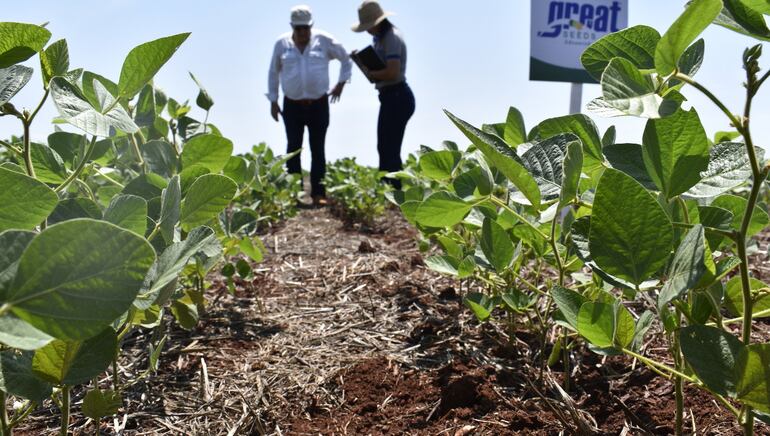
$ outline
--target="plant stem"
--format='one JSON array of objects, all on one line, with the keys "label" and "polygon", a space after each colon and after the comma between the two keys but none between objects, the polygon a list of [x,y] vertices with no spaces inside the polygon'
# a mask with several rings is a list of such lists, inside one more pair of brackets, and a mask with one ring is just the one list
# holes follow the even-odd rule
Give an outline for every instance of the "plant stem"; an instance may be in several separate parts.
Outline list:
[{"label": "plant stem", "polygon": [[734,127],[738,128],[740,132],[741,123],[713,93],[689,76],[677,71],[672,77],[682,81],[692,86],[700,91],[714,103],[730,120]]},{"label": "plant stem", "polygon": [[135,135],[131,134],[129,136],[132,147],[137,158],[137,161],[143,173],[147,173],[146,163],[143,158],[137,141]]},{"label": "plant stem", "polygon": [[637,359],[646,365],[655,367],[661,370],[663,370],[669,373],[668,378],[678,376],[687,381],[693,383],[697,381],[689,376],[665,364],[657,362],[644,356],[625,348],[624,347],[621,351]]},{"label": "plant stem", "polygon": [[89,143],[83,158],[74,171],[68,177],[65,181],[54,189],[55,192],[59,192],[63,190],[74,180],[80,175],[84,168],[86,164],[90,159],[93,153],[95,146],[96,140],[96,136],[93,136],[91,142]]},{"label": "plant stem", "polygon": [[34,119],[42,107],[48,96],[50,92],[50,88],[46,88],[43,96],[41,100],[38,105],[32,113],[27,119],[27,122],[31,124]]},{"label": "plant stem", "polygon": [[[684,410],[683,381],[682,377],[676,375],[674,381],[676,407],[675,416],[675,432],[676,436],[680,436],[683,434]],[[680,372],[682,368],[682,361],[680,345],[678,336],[673,332],[672,353],[674,357],[675,367]],[[676,309],[677,317],[677,323],[681,324],[681,314],[679,309]]]},{"label": "plant stem", "polygon": [[0,145],[2,145],[9,149],[10,151],[23,158],[23,154],[24,154],[23,150],[18,148],[15,146],[5,141],[1,140],[0,141]]},{"label": "plant stem", "polygon": [[69,419],[70,409],[70,386],[64,385],[61,392],[62,394],[61,415],[62,413],[61,421],[60,436],[67,436],[68,434]]},{"label": "plant stem", "polygon": [[6,406],[6,395],[4,391],[0,390],[0,436],[10,436],[10,428],[8,425],[8,418]]},{"label": "plant stem", "polygon": [[34,169],[31,158],[31,151],[30,128],[30,122],[26,120],[22,120],[23,128],[23,154],[26,170],[28,175],[33,178],[37,178],[36,177]]},{"label": "plant stem", "polygon": [[490,195],[488,198],[491,202],[505,209],[513,215],[523,223],[527,225],[531,228],[545,240],[549,240],[549,236],[544,233],[537,227],[531,223],[525,218],[509,206],[503,201],[495,197]]}]

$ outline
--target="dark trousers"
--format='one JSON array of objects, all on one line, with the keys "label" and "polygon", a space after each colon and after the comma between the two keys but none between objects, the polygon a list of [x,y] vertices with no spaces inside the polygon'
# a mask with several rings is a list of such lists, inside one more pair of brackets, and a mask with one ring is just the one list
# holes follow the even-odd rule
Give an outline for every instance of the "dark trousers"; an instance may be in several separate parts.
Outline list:
[{"label": "dark trousers", "polygon": [[[311,157],[311,169],[310,173],[311,191],[311,196],[325,196],[323,181],[325,173],[325,137],[329,123],[329,102],[325,96],[312,102],[304,101],[296,101],[284,97],[283,118],[288,142],[287,153],[294,152],[302,147],[305,126],[308,128]],[[301,173],[301,160],[299,154],[287,161],[287,168],[290,173]]]},{"label": "dark trousers", "polygon": [[[404,135],[407,123],[415,111],[415,99],[410,87],[403,81],[402,83],[385,87],[379,90],[379,99],[381,104],[379,113],[377,133],[377,148],[379,155],[379,169],[383,171],[394,172],[402,169],[401,150]],[[396,189],[400,189],[400,180],[387,179]]]}]

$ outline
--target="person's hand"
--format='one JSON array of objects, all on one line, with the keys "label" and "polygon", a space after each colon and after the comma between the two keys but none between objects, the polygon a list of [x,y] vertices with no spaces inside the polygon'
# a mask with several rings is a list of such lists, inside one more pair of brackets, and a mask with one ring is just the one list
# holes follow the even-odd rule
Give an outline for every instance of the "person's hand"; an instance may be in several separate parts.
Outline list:
[{"label": "person's hand", "polygon": [[278,114],[282,115],[281,109],[280,108],[277,102],[271,102],[271,115],[273,119],[277,122],[279,121],[278,118]]},{"label": "person's hand", "polygon": [[339,101],[344,87],[344,82],[339,82],[333,89],[330,93],[330,102],[333,103]]}]

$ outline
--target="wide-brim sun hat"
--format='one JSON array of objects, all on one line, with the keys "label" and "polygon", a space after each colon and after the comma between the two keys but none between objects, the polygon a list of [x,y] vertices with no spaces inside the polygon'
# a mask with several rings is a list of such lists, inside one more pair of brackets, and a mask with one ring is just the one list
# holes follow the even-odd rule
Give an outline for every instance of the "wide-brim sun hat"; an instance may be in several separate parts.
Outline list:
[{"label": "wide-brim sun hat", "polygon": [[312,26],[313,23],[312,14],[310,7],[306,5],[299,5],[292,8],[290,16],[290,22],[291,26]]},{"label": "wide-brim sun hat", "polygon": [[364,32],[379,24],[389,16],[395,15],[393,13],[384,11],[380,5],[376,0],[366,0],[358,7],[358,12],[359,22],[354,24],[351,28],[354,32]]}]

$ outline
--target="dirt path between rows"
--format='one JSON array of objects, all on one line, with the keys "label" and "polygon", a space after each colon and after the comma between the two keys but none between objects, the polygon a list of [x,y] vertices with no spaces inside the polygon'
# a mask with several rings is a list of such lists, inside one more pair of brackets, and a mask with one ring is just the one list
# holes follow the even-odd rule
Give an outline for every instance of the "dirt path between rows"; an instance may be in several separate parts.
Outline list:
[{"label": "dirt path between rows", "polygon": [[[416,243],[416,233],[396,211],[389,210],[376,227],[377,231],[367,233],[346,227],[325,209],[306,210],[262,238],[269,251],[264,262],[257,265],[254,279],[239,283],[235,295],[228,294],[220,278],[214,276],[209,298],[212,303],[198,327],[189,333],[171,325],[167,330],[169,340],[157,374],[127,388],[125,406],[119,415],[101,423],[102,434],[263,435],[438,435],[669,434],[673,432],[673,385],[621,357],[604,358],[582,352],[582,365],[575,367],[573,388],[567,396],[556,387],[563,375],[557,369],[542,371],[534,356],[541,348],[540,339],[522,329],[512,339],[491,324],[480,325],[461,304],[460,294],[469,291],[456,282],[426,269]],[[687,429],[694,423],[698,434],[740,434],[733,418],[721,411],[707,395],[687,389]],[[139,334],[126,340],[120,371],[127,381],[147,367],[147,336]],[[36,413],[28,427],[17,434],[41,434],[57,426],[55,406]],[[74,434],[95,434],[93,422],[76,413],[71,429]],[[75,395],[75,409],[78,413],[83,392]]]}]

